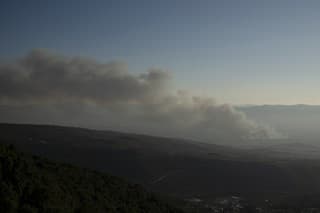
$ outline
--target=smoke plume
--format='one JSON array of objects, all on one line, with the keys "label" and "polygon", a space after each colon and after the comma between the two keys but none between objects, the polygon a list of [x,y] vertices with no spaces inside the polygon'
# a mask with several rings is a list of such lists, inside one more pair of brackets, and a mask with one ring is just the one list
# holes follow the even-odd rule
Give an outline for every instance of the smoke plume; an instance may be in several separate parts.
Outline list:
[{"label": "smoke plume", "polygon": [[174,91],[171,87],[173,83],[169,73],[156,69],[152,69],[140,75],[130,73],[126,64],[121,62],[101,63],[88,58],[70,57],[51,53],[45,50],[34,50],[24,57],[10,62],[0,64],[0,110],[1,122],[47,123],[78,126],[102,129],[109,129],[155,135],[193,139],[216,143],[231,143],[255,139],[267,139],[279,137],[278,133],[270,128],[260,126],[245,117],[246,116],[229,105],[216,103],[213,99],[194,96],[184,91]]}]

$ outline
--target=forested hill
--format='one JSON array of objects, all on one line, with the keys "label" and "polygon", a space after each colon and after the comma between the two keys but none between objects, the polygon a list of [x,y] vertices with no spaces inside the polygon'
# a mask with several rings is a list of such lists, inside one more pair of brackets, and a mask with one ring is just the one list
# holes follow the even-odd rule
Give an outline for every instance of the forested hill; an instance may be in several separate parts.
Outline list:
[{"label": "forested hill", "polygon": [[26,155],[15,150],[14,147],[0,144],[0,178],[1,182],[0,189],[0,212],[39,212],[43,213],[50,212],[54,213],[65,212],[75,213],[86,212],[108,212],[153,213],[164,212],[173,213],[181,211],[174,208],[161,201],[138,185],[130,184],[119,178],[103,174],[85,169],[81,169],[70,165],[54,163],[38,157]]}]

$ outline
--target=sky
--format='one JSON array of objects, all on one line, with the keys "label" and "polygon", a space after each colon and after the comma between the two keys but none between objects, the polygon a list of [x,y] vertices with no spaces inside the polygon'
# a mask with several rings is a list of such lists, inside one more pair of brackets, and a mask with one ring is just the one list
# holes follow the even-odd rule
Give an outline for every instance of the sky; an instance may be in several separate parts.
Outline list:
[{"label": "sky", "polygon": [[61,0],[49,1],[37,0],[19,1],[13,0],[7,1],[3,0],[0,4],[0,122],[21,123],[53,124],[113,130],[163,136],[185,138],[223,144],[241,144],[253,141],[286,139],[288,135],[273,124],[265,123],[248,116],[239,106],[271,104],[286,105],[297,104],[320,105],[319,92],[320,74],[319,70],[320,34],[320,1],[270,0],[266,1],[250,0],[160,0],[111,1],[85,0]]},{"label": "sky", "polygon": [[124,0],[109,1],[87,0],[57,0],[53,1],[31,0],[27,1],[3,0],[0,7],[0,54],[1,60],[10,60],[24,55],[36,48],[42,48],[72,56],[86,56],[106,63],[113,60],[126,62],[132,73],[141,73],[151,68],[167,69],[173,76],[176,87],[185,89],[197,94],[213,97],[219,101],[234,104],[320,104],[319,89],[320,74],[319,70],[320,34],[320,2],[315,0],[298,1],[292,0],[270,0],[266,1],[246,0],[164,0],[160,1]]}]

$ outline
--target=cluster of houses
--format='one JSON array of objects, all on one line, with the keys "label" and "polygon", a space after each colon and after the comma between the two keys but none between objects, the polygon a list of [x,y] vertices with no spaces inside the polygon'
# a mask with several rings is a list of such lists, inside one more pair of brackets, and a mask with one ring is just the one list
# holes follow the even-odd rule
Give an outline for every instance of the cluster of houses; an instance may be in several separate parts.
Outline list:
[{"label": "cluster of houses", "polygon": [[320,213],[320,208],[311,208],[295,209],[281,208],[273,207],[271,200],[265,200],[263,205],[258,207],[254,206],[248,204],[245,199],[237,196],[229,196],[231,197],[216,198],[213,202],[209,204],[198,198],[191,198],[186,200],[189,204],[188,208],[192,210],[193,209],[197,209],[197,212],[210,213]]}]

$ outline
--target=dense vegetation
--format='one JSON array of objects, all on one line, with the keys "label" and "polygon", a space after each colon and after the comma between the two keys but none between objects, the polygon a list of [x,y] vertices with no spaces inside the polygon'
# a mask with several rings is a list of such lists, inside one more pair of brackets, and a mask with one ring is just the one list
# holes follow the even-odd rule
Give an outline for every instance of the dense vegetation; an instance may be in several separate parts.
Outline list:
[{"label": "dense vegetation", "polygon": [[119,178],[84,169],[79,168],[64,164],[50,162],[42,158],[29,156],[18,152],[11,146],[4,145],[0,144],[0,212],[39,212],[43,213],[50,212],[73,212],[77,213],[84,212],[128,212],[132,213],[155,212],[180,212],[180,210],[175,209],[160,201],[151,194],[138,185],[130,184]]}]

